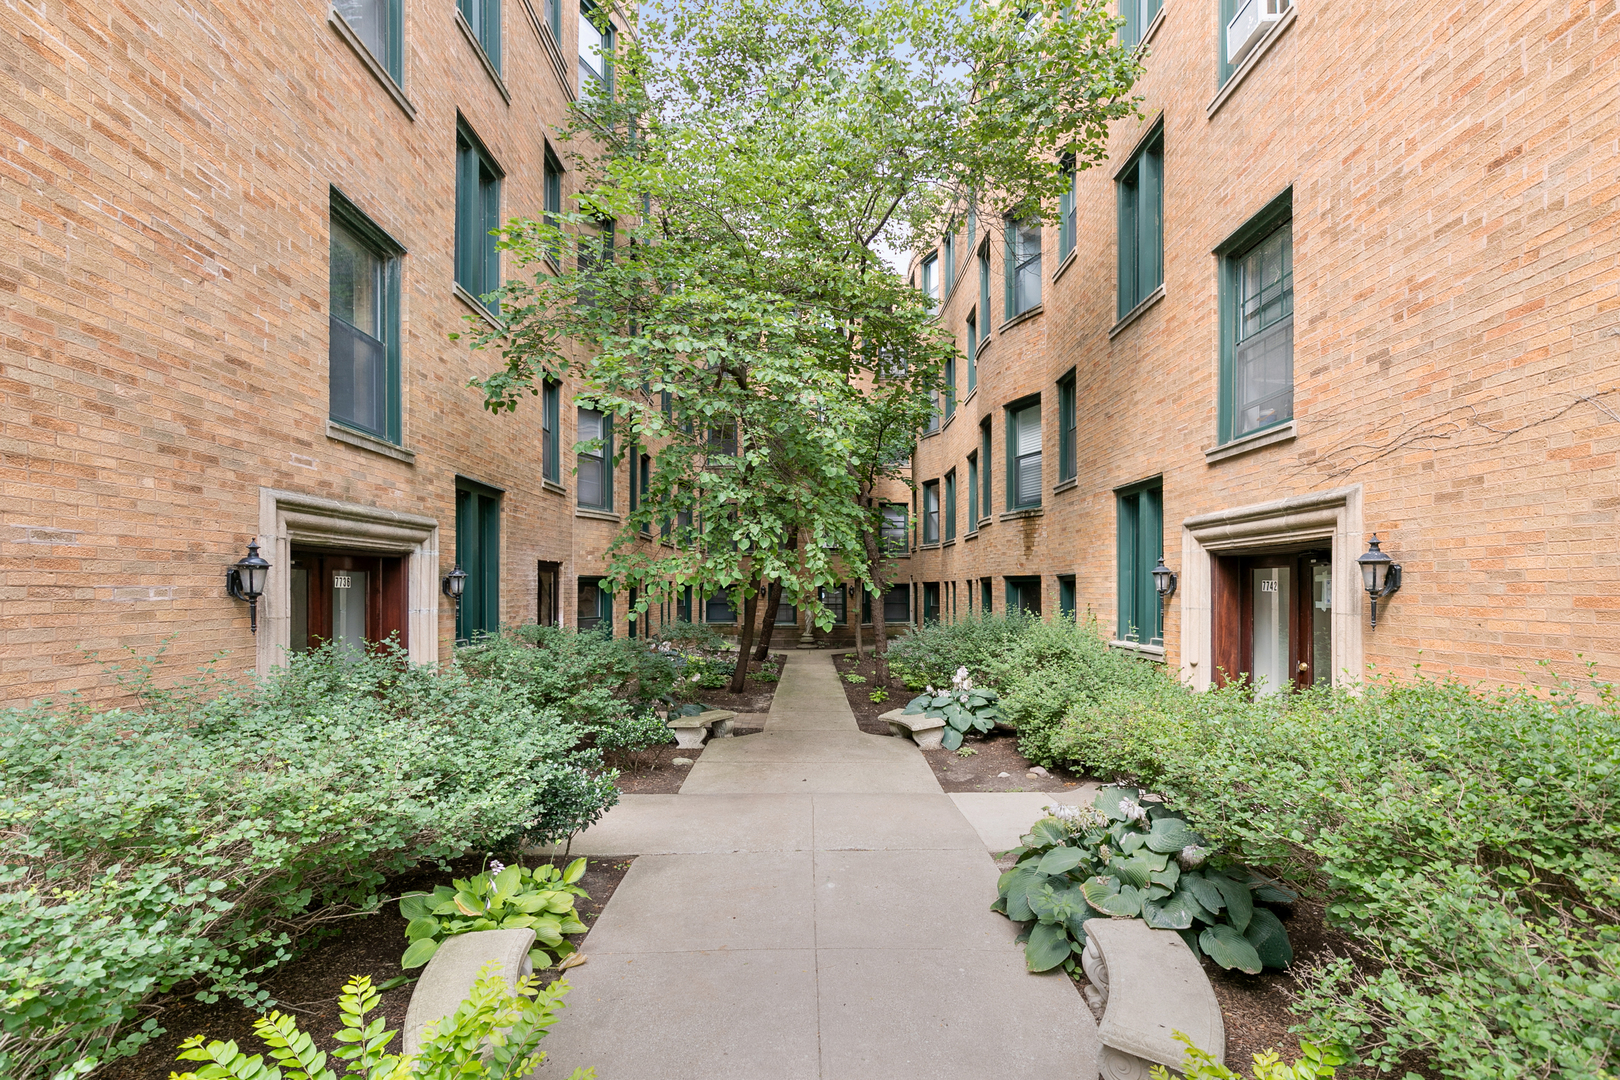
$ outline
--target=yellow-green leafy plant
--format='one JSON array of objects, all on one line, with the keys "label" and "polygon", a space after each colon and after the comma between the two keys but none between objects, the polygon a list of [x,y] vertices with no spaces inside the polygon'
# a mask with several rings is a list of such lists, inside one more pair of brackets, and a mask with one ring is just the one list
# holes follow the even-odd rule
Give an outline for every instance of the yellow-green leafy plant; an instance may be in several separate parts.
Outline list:
[{"label": "yellow-green leafy plant", "polygon": [[408,945],[401,962],[406,970],[426,965],[445,938],[475,931],[530,928],[536,933],[536,944],[529,956],[535,970],[551,967],[553,954],[559,960],[575,950],[565,935],[586,933],[587,927],[576,917],[575,900],[588,894],[576,884],[585,874],[586,858],[580,857],[561,870],[549,863],[532,868],[490,862],[489,869],[468,879],[454,879],[450,886],[437,886],[432,893],[411,893],[400,898],[400,913],[409,920],[406,931]]},{"label": "yellow-green leafy plant", "polygon": [[[1252,1080],[1334,1080],[1337,1066],[1348,1063],[1346,1055],[1334,1046],[1320,1047],[1303,1041],[1300,1045],[1300,1059],[1292,1064],[1282,1064],[1278,1051],[1271,1049],[1253,1054]],[[1186,1080],[1243,1080],[1242,1076],[1223,1065],[1207,1052],[1195,1046],[1187,1036],[1177,1030],[1173,1037],[1187,1046],[1180,1074]],[[1172,1080],[1172,1076],[1163,1065],[1154,1065],[1149,1072],[1150,1080]]]},{"label": "yellow-green leafy plant", "polygon": [[[426,1025],[419,1052],[405,1056],[385,1052],[397,1032],[385,1030],[385,1018],[366,1019],[382,998],[368,977],[355,976],[345,985],[339,1000],[342,1029],[333,1036],[341,1045],[331,1056],[347,1063],[341,1076],[361,1080],[516,1080],[533,1072],[547,1056],[537,1047],[557,1019],[569,987],[563,980],[542,987],[531,975],[519,979],[515,989],[509,989],[496,961],[484,966],[471,993],[451,1017]],[[170,1073],[170,1080],[337,1080],[340,1076],[292,1017],[275,1010],[254,1022],[255,1034],[268,1045],[272,1066],[260,1055],[247,1055],[233,1042],[207,1041],[201,1033],[183,1042],[177,1060],[204,1063],[193,1072]],[[593,1080],[595,1070],[580,1068],[571,1073],[570,1080]]]}]

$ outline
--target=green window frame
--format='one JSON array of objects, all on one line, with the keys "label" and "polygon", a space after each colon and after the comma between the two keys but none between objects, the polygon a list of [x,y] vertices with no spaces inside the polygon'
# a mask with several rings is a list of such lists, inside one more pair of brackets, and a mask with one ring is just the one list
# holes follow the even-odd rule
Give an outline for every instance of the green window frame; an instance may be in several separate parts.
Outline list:
[{"label": "green window frame", "polygon": [[704,601],[704,622],[711,624],[729,624],[737,622],[737,609],[730,590],[723,590],[717,594],[706,597]]},{"label": "green window frame", "polygon": [[467,25],[496,72],[502,72],[501,44],[501,16],[502,0],[458,0],[458,8]]},{"label": "green window frame", "polygon": [[992,420],[987,416],[981,423],[981,434],[979,454],[980,460],[980,474],[982,486],[981,501],[981,510],[983,517],[989,517],[993,509],[992,452]]},{"label": "green window frame", "polygon": [[615,29],[605,12],[597,5],[587,0],[580,5],[580,23],[578,41],[577,97],[583,102],[594,96],[610,99],[613,93],[613,61]]},{"label": "green window frame", "polygon": [[970,201],[966,214],[966,248],[970,251],[975,250],[977,238],[977,221],[976,206]]},{"label": "green window frame", "polygon": [[943,518],[942,539],[947,542],[954,541],[957,535],[956,520],[956,474],[954,469],[945,474],[942,482],[943,488]]},{"label": "green window frame", "polygon": [[334,422],[398,445],[402,444],[402,368],[400,318],[400,276],[405,248],[355,206],[340,190],[330,189],[329,233],[329,418]]},{"label": "green window frame", "polygon": [[[1162,6],[1162,0],[1120,0],[1120,17],[1125,21],[1120,30],[1122,46],[1127,49],[1133,49],[1137,47]],[[1223,36],[1225,23],[1222,23]],[[1230,1],[1223,0],[1223,4]]]},{"label": "green window frame", "polygon": [[988,241],[980,250],[978,255],[979,273],[980,343],[989,340],[992,321],[990,284],[991,272]]},{"label": "green window frame", "polygon": [[993,578],[985,577],[979,580],[980,596],[980,613],[981,617],[987,616],[993,613]]},{"label": "green window frame", "polygon": [[976,388],[977,379],[978,323],[976,310],[970,310],[966,317],[966,328],[967,346],[965,351],[966,365],[966,379],[967,395],[971,396]]},{"label": "green window frame", "polygon": [[[1248,0],[1220,0],[1218,7],[1218,24],[1216,30],[1217,66],[1217,87],[1223,87],[1240,66],[1247,60],[1248,56],[1240,57],[1235,64],[1228,60],[1228,27]],[[1275,16],[1286,12],[1292,5],[1292,0],[1254,0],[1261,3]],[[1259,47],[1258,43],[1248,51],[1250,56]]]},{"label": "green window frame", "polygon": [[403,87],[403,0],[332,0],[332,7],[342,18],[344,22],[396,85]]},{"label": "green window frame", "polygon": [[543,381],[542,398],[542,476],[544,480],[561,485],[560,461],[560,416],[561,382],[548,379]]},{"label": "green window frame", "polygon": [[457,643],[469,643],[479,636],[498,632],[500,623],[500,516],[502,491],[463,477],[456,477],[456,563],[466,575],[462,597],[456,609],[455,635]]},{"label": "green window frame", "polygon": [[613,595],[602,583],[604,579],[596,576],[582,576],[577,579],[576,592],[576,628],[580,631],[596,630],[605,632],[608,637],[613,635]]},{"label": "green window frame", "polygon": [[1041,578],[1037,576],[1011,576],[1005,578],[1006,609],[1009,613],[1023,611],[1033,616],[1039,617],[1042,609],[1041,600]]},{"label": "green window frame", "polygon": [[1072,155],[1065,155],[1062,168],[1066,181],[1064,191],[1060,194],[1059,207],[1059,248],[1058,257],[1060,267],[1074,249],[1077,241],[1077,172]]},{"label": "green window frame", "polygon": [[1076,617],[1076,579],[1074,575],[1060,575],[1058,579],[1059,603],[1059,612],[1061,616],[1071,619]]},{"label": "green window frame", "polygon": [[1163,122],[1152,130],[1116,178],[1118,221],[1118,317],[1122,319],[1163,285]]},{"label": "green window frame", "polygon": [[942,295],[949,296],[955,280],[955,238],[953,221],[951,230],[943,235],[941,244],[943,267]]},{"label": "green window frame", "polygon": [[[564,169],[548,144],[545,149],[543,164],[543,221],[553,229],[560,229],[563,206],[562,192]],[[546,252],[549,262],[560,268],[562,255],[560,242],[547,245]]]},{"label": "green window frame", "polygon": [[500,257],[493,231],[500,226],[501,187],[503,173],[468,125],[457,121],[457,166],[455,238],[455,281],[494,314],[499,312],[499,298],[492,295],[500,286]]},{"label": "green window frame", "polygon": [[1042,229],[1039,223],[1009,217],[1005,222],[1004,297],[1005,318],[1009,320],[1041,304],[1041,261]]},{"label": "green window frame", "polygon": [[922,622],[926,624],[937,623],[940,618],[940,587],[938,582],[926,582],[921,584],[921,604]]},{"label": "green window frame", "polygon": [[978,531],[979,513],[979,472],[977,451],[967,456],[967,486],[968,502],[967,511],[968,517],[966,529],[967,534],[972,535]]},{"label": "green window frame", "polygon": [[1076,372],[1072,370],[1057,381],[1058,397],[1058,418],[1060,449],[1058,479],[1060,483],[1075,479],[1077,475],[1077,427]]},{"label": "green window frame", "polygon": [[1288,422],[1294,417],[1294,317],[1291,188],[1279,195],[1216,250],[1220,273],[1221,378],[1218,407],[1220,441],[1224,443]]},{"label": "green window frame", "polygon": [[583,508],[611,512],[614,505],[614,477],[613,416],[596,410],[580,407],[578,411],[576,431],[576,504]]},{"label": "green window frame", "polygon": [[929,301],[929,308],[931,313],[939,311],[940,294],[939,260],[937,254],[931,254],[922,261],[920,272],[921,276],[921,290]]},{"label": "green window frame", "polygon": [[[634,460],[639,473],[633,478],[632,493],[639,495],[639,504],[644,505],[650,490],[653,462],[652,455],[641,453]],[[646,536],[651,536],[651,518],[640,524],[640,532]],[[637,500],[633,500],[632,511],[636,508]]]},{"label": "green window frame", "polygon": [[1007,449],[1007,511],[1013,511],[1041,506],[1042,462],[1041,405],[1039,394],[1009,404],[1005,409]]},{"label": "green window frame", "polygon": [[1162,610],[1152,573],[1163,553],[1163,509],[1162,478],[1155,479],[1116,490],[1117,520],[1117,552],[1118,640],[1158,646],[1163,644]]},{"label": "green window frame", "polygon": [[956,409],[956,366],[954,352],[953,355],[944,361],[944,416],[947,421],[953,417]]},{"label": "green window frame", "polygon": [[561,26],[562,6],[562,0],[544,0],[543,7],[545,24],[551,32],[554,40],[560,47],[562,32]]},{"label": "green window frame", "polygon": [[922,493],[922,544],[938,544],[941,538],[940,529],[940,481],[932,480],[924,483]]}]

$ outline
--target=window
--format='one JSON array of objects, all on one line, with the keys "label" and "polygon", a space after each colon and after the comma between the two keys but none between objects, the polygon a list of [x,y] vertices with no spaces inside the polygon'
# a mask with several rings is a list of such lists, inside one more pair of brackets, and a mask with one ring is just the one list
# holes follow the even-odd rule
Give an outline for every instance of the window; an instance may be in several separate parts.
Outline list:
[{"label": "window", "polygon": [[736,619],[736,612],[732,604],[730,592],[722,592],[717,595],[706,598],[704,606],[704,618],[706,623],[734,623]]},{"label": "window", "polygon": [[923,486],[922,498],[923,502],[922,544],[938,544],[940,540],[940,493],[939,480],[927,481]]},{"label": "window", "polygon": [[943,294],[948,297],[954,284],[956,268],[955,261],[955,239],[953,222],[952,230],[945,233],[942,240],[942,255],[944,266],[944,277],[942,286]]},{"label": "window", "polygon": [[886,622],[891,624],[906,623],[911,620],[911,600],[909,587],[904,584],[898,584],[890,587],[884,596],[883,607]]},{"label": "window", "polygon": [[458,8],[473,36],[482,48],[491,65],[498,73],[501,69],[501,0],[458,0]]},{"label": "window", "polygon": [[1041,227],[1039,223],[1010,219],[1006,222],[1005,301],[1005,317],[1009,320],[1041,303]]},{"label": "window", "polygon": [[578,96],[583,100],[593,97],[610,97],[612,92],[612,78],[611,57],[613,53],[614,30],[605,13],[592,3],[582,3],[579,23],[578,62]]},{"label": "window", "polygon": [[1163,282],[1162,186],[1163,180],[1163,135],[1161,126],[1153,132],[1120,174],[1116,182],[1118,218],[1118,317],[1123,318],[1153,293]]},{"label": "window", "polygon": [[780,626],[797,626],[798,620],[796,605],[783,600],[778,603],[777,610],[774,617],[774,624]]},{"label": "window", "polygon": [[1072,370],[1058,380],[1058,417],[1060,441],[1059,483],[1074,479],[1077,475],[1076,386],[1076,374]]},{"label": "window", "polygon": [[967,534],[977,533],[979,517],[979,473],[977,452],[969,454],[967,460],[967,493],[968,497],[967,516]]},{"label": "window", "polygon": [[966,317],[966,332],[967,344],[965,352],[967,365],[967,377],[966,382],[968,396],[976,390],[977,372],[978,330],[978,322],[976,310],[970,310]]},{"label": "window", "polygon": [[587,278],[578,291],[579,302],[587,307],[594,303],[594,289],[592,270],[613,260],[616,234],[613,219],[599,219],[595,226],[595,233],[586,232],[580,236],[577,258],[578,269]]},{"label": "window", "polygon": [[403,85],[403,0],[333,0],[333,7],[397,85]]},{"label": "window", "polygon": [[692,587],[688,585],[678,589],[676,595],[676,617],[677,621],[692,622]]},{"label": "window", "polygon": [[537,562],[537,599],[536,622],[542,626],[562,626],[558,603],[559,597],[558,592],[561,570],[561,563],[541,560]]},{"label": "window", "polygon": [[[1076,202],[1077,171],[1075,167],[1073,155],[1066,155],[1063,166],[1066,183],[1059,202],[1059,265],[1063,262],[1073,250],[1076,244],[1077,207]],[[1128,5],[1134,0],[1122,0]]]},{"label": "window", "polygon": [[832,614],[834,623],[840,625],[847,623],[847,591],[845,586],[839,585],[826,588],[823,600],[824,605]]},{"label": "window", "polygon": [[1228,29],[1239,12],[1249,8],[1256,9],[1261,16],[1259,36],[1264,37],[1267,24],[1274,26],[1277,17],[1286,12],[1292,5],[1292,0],[1220,0],[1217,36],[1218,85],[1223,87],[1253,49],[1239,50],[1235,56],[1232,47],[1240,43],[1231,39]]},{"label": "window", "polygon": [[498,298],[482,299],[500,286],[499,256],[493,231],[500,225],[501,172],[478,140],[465,125],[458,125],[455,250],[455,281],[467,291],[484,302],[492,313],[499,312]]},{"label": "window", "polygon": [[924,623],[934,623],[939,621],[940,615],[940,587],[938,582],[927,582],[922,584],[922,617]]},{"label": "window", "polygon": [[979,286],[980,290],[979,305],[980,342],[988,341],[992,322],[990,303],[990,264],[988,244],[979,252]]},{"label": "window", "polygon": [[908,514],[904,504],[884,504],[881,534],[883,553],[889,555],[907,555],[909,550],[907,535],[908,531]]},{"label": "window", "polygon": [[929,300],[930,311],[937,311],[940,298],[938,256],[930,254],[923,262],[921,268],[921,290]]},{"label": "window", "polygon": [[946,474],[943,480],[943,541],[954,541],[956,537],[956,475],[954,469]]},{"label": "window", "polygon": [[986,577],[981,579],[979,583],[980,599],[980,613],[982,617],[993,613],[993,593],[992,578]]},{"label": "window", "polygon": [[1072,575],[1058,576],[1060,614],[1066,618],[1073,619],[1076,614],[1075,584],[1077,579]]},{"label": "window", "polygon": [[944,414],[947,421],[954,416],[956,405],[956,368],[954,352],[951,357],[946,360],[944,366],[944,381],[945,385],[944,398]]},{"label": "window", "polygon": [[331,197],[329,259],[329,415],[333,421],[397,444],[402,440],[401,370],[399,321],[400,257],[404,250],[335,190]]},{"label": "window", "polygon": [[976,242],[976,207],[970,202],[966,215],[966,245],[969,251],[975,250]]},{"label": "window", "polygon": [[[548,146],[545,151],[543,165],[543,221],[554,229],[561,229],[563,168]],[[547,246],[547,253],[552,263],[561,266],[561,249],[559,244],[554,243]]]},{"label": "window", "polygon": [[1041,615],[1041,579],[1036,575],[1026,577],[1009,577],[1005,578],[1006,590],[1006,603],[1008,612],[1022,611],[1034,616]]},{"label": "window", "polygon": [[[644,504],[650,490],[652,470],[652,456],[642,453],[639,457],[639,474],[633,486],[633,493],[639,493],[639,503]],[[641,524],[640,531],[646,535],[650,535],[651,529],[650,519]]]},{"label": "window", "polygon": [[560,484],[560,409],[561,383],[550,379],[544,381],[542,394],[542,475],[544,480]]},{"label": "window", "polygon": [[1163,531],[1162,481],[1155,481],[1122,490],[1117,496],[1118,542],[1117,550],[1119,615],[1118,638],[1122,640],[1162,646],[1162,614],[1152,572],[1162,554]]},{"label": "window", "polygon": [[611,636],[613,621],[613,607],[612,594],[603,586],[601,577],[579,577],[577,585],[577,606],[576,610],[577,628],[582,631],[597,629]]},{"label": "window", "polygon": [[551,31],[554,40],[561,43],[561,26],[562,0],[543,0],[544,22]]},{"label": "window", "polygon": [[482,634],[493,634],[499,630],[500,491],[459,477],[456,486],[456,562],[467,576],[461,599],[456,611],[456,641],[467,642]]},{"label": "window", "polygon": [[1162,0],[1120,0],[1120,16],[1126,21],[1121,30],[1121,45],[1127,49],[1134,49],[1141,41],[1143,36],[1162,6]]},{"label": "window", "polygon": [[981,424],[981,435],[979,455],[981,484],[982,488],[980,505],[982,517],[988,517],[993,510],[992,485],[991,420],[987,417]]},{"label": "window", "polygon": [[1235,237],[1222,259],[1222,339],[1221,437],[1224,442],[1293,418],[1293,298],[1291,220],[1288,214],[1290,193],[1285,193]]},{"label": "window", "polygon": [[1041,502],[1041,414],[1040,403],[1037,399],[1028,403],[1018,403],[1007,408],[1008,473],[1007,510],[1015,510],[1039,506]]},{"label": "window", "polygon": [[579,408],[576,433],[577,459],[577,501],[579,506],[611,512],[613,508],[612,431],[612,418],[596,410]]}]

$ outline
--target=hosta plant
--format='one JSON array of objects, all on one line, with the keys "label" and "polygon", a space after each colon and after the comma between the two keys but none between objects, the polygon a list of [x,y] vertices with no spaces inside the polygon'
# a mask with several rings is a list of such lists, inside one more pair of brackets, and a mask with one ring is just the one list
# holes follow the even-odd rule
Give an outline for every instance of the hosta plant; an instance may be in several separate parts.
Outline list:
[{"label": "hosta plant", "polygon": [[561,870],[549,863],[532,868],[491,862],[489,870],[467,879],[455,879],[450,886],[439,886],[431,893],[410,893],[400,898],[400,913],[409,920],[405,934],[409,943],[401,962],[406,970],[426,965],[445,938],[476,931],[529,928],[535,932],[536,944],[529,956],[536,971],[553,965],[552,953],[559,959],[575,951],[564,935],[584,933],[588,928],[576,917],[575,898],[588,896],[576,883],[583,877],[587,862],[582,856]]},{"label": "hosta plant", "polygon": [[[385,1030],[385,1018],[367,1016],[380,1002],[380,994],[366,977],[356,976],[345,985],[339,1001],[342,1028],[333,1037],[340,1045],[331,1056],[347,1063],[341,1075],[346,1080],[517,1080],[532,1073],[547,1057],[537,1046],[557,1019],[569,984],[559,981],[542,988],[530,975],[519,979],[515,989],[509,989],[496,964],[483,968],[471,994],[450,1017],[426,1025],[418,1053],[403,1056],[386,1053],[395,1032]],[[262,1055],[247,1055],[233,1042],[207,1041],[200,1033],[182,1043],[178,1060],[203,1063],[195,1071],[171,1075],[171,1080],[298,1080],[339,1080],[339,1073],[292,1017],[277,1011],[254,1021],[254,1033],[267,1044],[274,1065],[266,1065]],[[594,1069],[576,1069],[569,1080],[592,1080]]]},{"label": "hosta plant", "polygon": [[1161,804],[1144,802],[1137,788],[1109,786],[1098,791],[1093,807],[1052,806],[1011,853],[1016,864],[1001,876],[994,909],[1025,925],[1026,960],[1030,971],[1074,970],[1086,940],[1085,923],[1094,918],[1141,918],[1152,927],[1177,931],[1195,954],[1205,953],[1222,967],[1256,974],[1264,967],[1284,967],[1293,955],[1282,921],[1259,902],[1290,903],[1295,895],[1243,867],[1213,853],[1187,823]]},{"label": "hosta plant", "polygon": [[925,715],[931,718],[944,720],[943,746],[949,750],[957,750],[968,732],[988,733],[1001,716],[998,696],[994,690],[975,686],[966,668],[961,666],[955,674],[950,688],[937,690],[931,686],[926,687],[925,692],[909,702],[902,712],[907,715]]}]

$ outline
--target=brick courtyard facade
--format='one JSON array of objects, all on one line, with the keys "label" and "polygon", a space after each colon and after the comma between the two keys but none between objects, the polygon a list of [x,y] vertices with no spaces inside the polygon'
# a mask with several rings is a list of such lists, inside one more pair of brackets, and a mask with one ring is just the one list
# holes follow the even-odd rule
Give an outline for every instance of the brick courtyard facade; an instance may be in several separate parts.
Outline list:
[{"label": "brick courtyard facade", "polygon": [[[1149,0],[1134,27],[1148,49],[1140,119],[1114,125],[1105,163],[1077,174],[1073,224],[1045,223],[1034,270],[1014,297],[1005,262],[1028,264],[1034,243],[1007,243],[1004,222],[961,224],[932,267],[912,264],[920,286],[937,274],[941,323],[963,343],[953,414],[921,441],[915,460],[920,522],[901,576],[940,617],[1011,605],[1090,613],[1119,645],[1170,665],[1197,686],[1239,671],[1302,683],[1413,667],[1495,682],[1546,681],[1537,660],[1577,676],[1584,656],[1610,679],[1620,673],[1620,144],[1620,13],[1614,3],[1327,4],[1295,0],[1230,64],[1226,3]],[[1405,576],[1372,625],[1355,563],[1374,531]],[[1180,579],[1156,627],[1151,571],[1159,554]],[[1041,453],[1021,500],[1007,463],[1032,444]],[[990,494],[967,521],[968,471],[989,472]],[[1007,428],[1039,416],[1034,444]],[[977,257],[984,252],[990,287],[981,294]],[[991,333],[970,346],[968,319]]]}]

